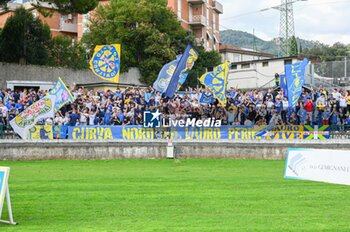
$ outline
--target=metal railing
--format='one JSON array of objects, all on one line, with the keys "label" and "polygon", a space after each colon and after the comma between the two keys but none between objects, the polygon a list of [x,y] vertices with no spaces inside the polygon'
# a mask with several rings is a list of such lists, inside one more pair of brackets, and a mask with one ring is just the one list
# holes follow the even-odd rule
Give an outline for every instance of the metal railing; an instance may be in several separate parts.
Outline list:
[{"label": "metal railing", "polygon": [[350,139],[350,125],[331,125],[330,128],[330,139]]},{"label": "metal railing", "polygon": [[326,82],[330,83],[337,86],[350,86],[350,63],[349,59],[345,59],[342,61],[337,61],[318,63],[319,64],[314,64],[314,68],[315,78],[322,79]]},{"label": "metal railing", "polygon": [[14,132],[10,125],[0,125],[0,139],[16,139],[19,138],[17,139],[21,138],[15,133]]}]

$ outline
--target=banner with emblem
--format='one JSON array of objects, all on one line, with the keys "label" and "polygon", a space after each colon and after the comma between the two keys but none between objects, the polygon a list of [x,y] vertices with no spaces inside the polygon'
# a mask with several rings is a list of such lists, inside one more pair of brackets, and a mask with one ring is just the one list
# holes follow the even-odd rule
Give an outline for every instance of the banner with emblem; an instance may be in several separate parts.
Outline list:
[{"label": "banner with emblem", "polygon": [[214,101],[214,95],[211,93],[209,93],[203,92],[200,99],[200,103],[205,104],[212,104]]},{"label": "banner with emblem", "polygon": [[302,92],[302,89],[305,83],[305,73],[306,67],[309,63],[308,59],[305,58],[302,62],[298,62],[294,64],[285,66],[285,71],[287,87],[287,91],[289,106],[291,107],[295,107],[297,103]]},{"label": "banner with emblem", "polygon": [[55,95],[49,95],[45,97],[34,103],[27,108],[21,113],[14,118],[14,119],[10,121],[10,124],[15,132],[23,139],[27,139],[28,135],[28,130],[36,124],[39,120],[51,117],[55,116],[54,115],[54,111],[55,107],[56,97]]},{"label": "banner with emblem", "polygon": [[50,90],[49,95],[55,95],[56,97],[55,108],[55,112],[56,112],[60,109],[67,103],[74,101],[74,98],[65,84],[61,79],[62,78],[59,78],[54,87]]},{"label": "banner with emblem", "polygon": [[53,138],[53,126],[51,125],[35,125],[35,126],[29,129],[28,138],[30,140],[52,140]]},{"label": "banner with emblem", "polygon": [[190,45],[188,45],[185,51],[181,57],[171,78],[169,82],[168,88],[166,89],[165,93],[167,97],[172,98],[177,90],[179,89],[179,84],[181,87],[181,81],[183,84],[187,77],[189,72],[193,67],[195,62],[198,58],[198,52]]},{"label": "banner with emblem", "polygon": [[120,44],[113,44],[111,45],[99,45],[95,47],[94,53],[90,61],[90,68],[94,74],[104,80],[111,81],[109,82],[119,83],[120,68],[121,46]]},{"label": "banner with emblem", "polygon": [[201,83],[207,87],[215,96],[219,101],[221,105],[226,106],[226,95],[227,81],[229,69],[229,66],[230,62],[226,62],[222,64],[216,67],[215,67],[213,72],[208,72],[206,73],[199,79]]},{"label": "banner with emblem", "polygon": [[154,82],[153,87],[156,90],[162,93],[165,93],[168,87],[170,80],[173,75],[176,68],[182,56],[183,55],[178,55],[180,56],[177,56],[176,60],[171,61],[171,62],[164,65],[160,72],[156,81]]}]

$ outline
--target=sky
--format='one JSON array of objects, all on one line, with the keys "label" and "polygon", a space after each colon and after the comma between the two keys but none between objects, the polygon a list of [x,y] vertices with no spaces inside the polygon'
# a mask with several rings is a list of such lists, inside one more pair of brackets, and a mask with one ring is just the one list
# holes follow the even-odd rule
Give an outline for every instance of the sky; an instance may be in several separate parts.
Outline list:
[{"label": "sky", "polygon": [[[305,0],[294,3],[294,16],[296,36],[304,39],[318,41],[331,45],[337,42],[341,42],[346,44],[350,44],[350,0]],[[218,0],[224,7],[224,13],[220,17],[220,30],[232,29],[245,31],[251,33],[255,30],[255,35],[264,40],[270,40],[279,36],[279,29],[280,13],[278,10],[272,9],[262,12],[256,12],[260,10],[281,4],[281,0]]]}]

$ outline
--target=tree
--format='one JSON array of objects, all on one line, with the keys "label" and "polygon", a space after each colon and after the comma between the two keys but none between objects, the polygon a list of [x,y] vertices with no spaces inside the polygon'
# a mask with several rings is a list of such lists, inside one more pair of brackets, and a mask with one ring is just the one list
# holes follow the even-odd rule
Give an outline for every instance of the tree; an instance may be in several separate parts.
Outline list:
[{"label": "tree", "polygon": [[[55,5],[61,13],[65,14],[76,13],[85,14],[93,10],[97,7],[99,1],[97,0],[42,0],[41,2],[44,2]],[[37,3],[40,8],[40,4],[39,0]]]},{"label": "tree", "polygon": [[289,54],[291,56],[297,56],[298,54],[298,46],[297,41],[294,35],[291,39],[290,43],[290,47]]},{"label": "tree", "polygon": [[[97,7],[99,1],[97,0],[40,0],[42,1],[37,1],[32,5],[36,5],[39,9],[44,10],[43,5],[43,3],[46,3],[54,5],[58,10],[59,11],[64,14],[76,13],[85,14],[93,10]],[[7,7],[7,3],[11,1],[12,0],[0,0],[0,8],[5,8]]]},{"label": "tree", "polygon": [[10,0],[0,0],[0,10],[2,8],[6,8],[8,2],[10,2]]},{"label": "tree", "polygon": [[18,8],[13,15],[7,21],[0,35],[0,60],[6,62],[23,63],[43,65],[47,63],[48,57],[48,50],[51,39],[51,35],[49,27],[43,24],[40,19],[36,18],[29,12],[22,8]]},{"label": "tree", "polygon": [[86,48],[80,43],[74,43],[71,37],[61,35],[56,37],[52,39],[52,41],[49,52],[50,52],[50,59],[48,65],[53,66],[57,66],[70,68],[75,69],[81,69],[88,68],[87,55]]},{"label": "tree", "polygon": [[336,43],[332,46],[321,44],[310,49],[306,48],[304,48],[302,54],[307,57],[314,59],[320,62],[336,61],[340,61],[344,59],[345,56],[347,56],[350,49],[349,44],[348,46],[344,44],[337,42],[339,43]]},{"label": "tree", "polygon": [[109,44],[118,43],[122,44],[121,59],[122,63],[121,68],[122,73],[132,67],[139,67],[142,77],[141,81],[148,84],[152,84],[157,77],[158,73],[164,64],[175,59],[176,55],[183,52],[187,44],[194,41],[194,37],[183,29],[179,23],[177,17],[167,6],[167,2],[163,0],[111,0],[109,4],[105,6],[101,6],[96,9],[96,13],[90,27],[90,32],[82,40],[89,45],[91,52],[97,44]]}]

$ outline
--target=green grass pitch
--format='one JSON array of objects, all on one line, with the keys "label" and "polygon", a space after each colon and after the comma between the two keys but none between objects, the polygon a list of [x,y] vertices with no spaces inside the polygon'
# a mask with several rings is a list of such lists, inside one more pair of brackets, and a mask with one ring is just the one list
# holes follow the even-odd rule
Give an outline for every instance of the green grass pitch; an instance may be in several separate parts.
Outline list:
[{"label": "green grass pitch", "polygon": [[[284,161],[228,160],[205,159],[201,160],[123,160],[101,161],[38,161],[16,162],[0,162],[1,166],[11,166],[10,188],[14,219],[20,225],[14,226],[0,224],[0,232],[15,231],[124,231],[350,231],[350,186],[345,186],[283,179]],[[3,213],[5,217],[7,212],[6,207]]]}]

